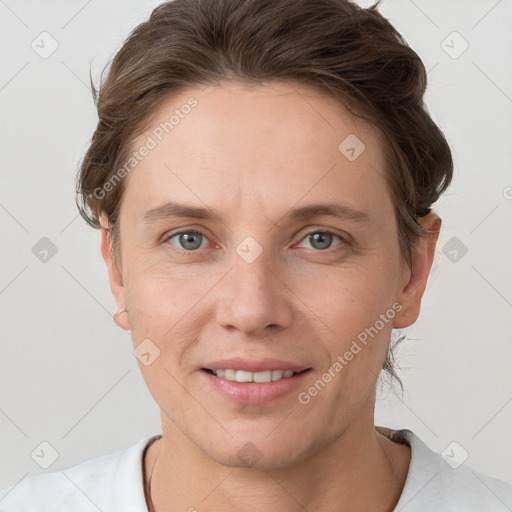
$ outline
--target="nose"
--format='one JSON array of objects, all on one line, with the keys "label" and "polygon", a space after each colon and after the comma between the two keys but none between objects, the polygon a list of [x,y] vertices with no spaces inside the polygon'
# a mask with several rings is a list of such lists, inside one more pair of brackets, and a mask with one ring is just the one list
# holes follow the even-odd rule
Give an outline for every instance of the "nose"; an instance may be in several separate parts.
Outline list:
[{"label": "nose", "polygon": [[283,278],[270,264],[264,250],[254,261],[248,262],[242,257],[235,253],[233,259],[233,268],[222,282],[222,286],[219,290],[219,300],[217,310],[217,323],[226,329],[237,330],[242,334],[249,337],[263,337],[271,329],[282,329],[291,325],[292,319],[292,311],[290,300],[292,295]]}]

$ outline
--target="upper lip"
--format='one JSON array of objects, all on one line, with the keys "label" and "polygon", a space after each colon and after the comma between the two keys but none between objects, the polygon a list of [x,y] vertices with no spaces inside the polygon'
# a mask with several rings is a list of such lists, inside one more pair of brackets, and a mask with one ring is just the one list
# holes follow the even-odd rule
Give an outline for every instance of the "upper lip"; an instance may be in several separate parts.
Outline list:
[{"label": "upper lip", "polygon": [[241,358],[231,358],[214,361],[206,364],[204,368],[212,370],[225,369],[229,369],[242,370],[252,372],[258,372],[272,370],[291,370],[297,373],[312,367],[309,366],[301,365],[288,361],[278,359],[270,358],[259,360],[252,360]]}]

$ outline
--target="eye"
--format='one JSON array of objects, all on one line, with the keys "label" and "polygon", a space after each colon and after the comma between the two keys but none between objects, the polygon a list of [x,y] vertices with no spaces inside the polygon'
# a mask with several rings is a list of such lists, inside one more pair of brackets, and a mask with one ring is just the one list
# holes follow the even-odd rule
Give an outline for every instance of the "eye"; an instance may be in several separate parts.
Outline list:
[{"label": "eye", "polygon": [[313,231],[306,235],[302,240],[309,240],[313,248],[320,251],[324,251],[330,248],[332,244],[334,237],[339,239],[341,242],[345,243],[345,240],[340,236],[331,232],[327,231]]},{"label": "eye", "polygon": [[[190,231],[184,231],[170,235],[166,240],[179,249],[184,250],[188,252],[194,251],[201,248],[207,247],[208,243],[202,247],[202,243],[209,240],[201,233],[197,231],[192,230]],[[177,245],[171,241],[174,239],[178,240],[177,241]]]},{"label": "eye", "polygon": [[[191,230],[187,231],[183,231],[169,235],[165,240],[178,249],[187,252],[194,252],[202,248],[207,248],[209,240],[203,233],[195,230]],[[302,240],[309,240],[313,249],[320,251],[325,251],[331,248],[334,238],[338,238],[342,243],[337,245],[343,245],[349,243],[339,235],[338,235],[329,231],[316,230],[307,234]]]}]

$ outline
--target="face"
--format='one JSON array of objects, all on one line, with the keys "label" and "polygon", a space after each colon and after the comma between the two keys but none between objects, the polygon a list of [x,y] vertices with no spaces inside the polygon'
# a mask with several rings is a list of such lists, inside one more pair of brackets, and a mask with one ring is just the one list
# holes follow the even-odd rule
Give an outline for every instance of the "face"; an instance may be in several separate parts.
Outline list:
[{"label": "face", "polygon": [[[353,116],[335,100],[310,87],[276,82],[250,86],[231,81],[201,89],[191,88],[171,98],[153,116],[146,132],[135,141],[132,149],[153,146],[129,174],[120,210],[121,262],[118,269],[109,256],[107,232],[103,229],[103,254],[108,265],[112,290],[119,306],[129,310],[119,321],[132,335],[144,379],[162,411],[162,432],[181,432],[192,445],[215,461],[232,466],[284,467],[320,452],[350,428],[373,426],[374,388],[386,354],[392,328],[409,326],[416,318],[433,251],[432,240],[416,247],[417,262],[411,269],[401,262],[392,200],[385,184],[383,151],[377,128]],[[238,378],[266,379],[270,370],[295,369],[296,375],[265,383],[236,382],[209,373],[208,369],[260,370],[259,376],[237,371]],[[179,121],[162,131],[177,108]],[[195,213],[178,205],[204,210]]]}]

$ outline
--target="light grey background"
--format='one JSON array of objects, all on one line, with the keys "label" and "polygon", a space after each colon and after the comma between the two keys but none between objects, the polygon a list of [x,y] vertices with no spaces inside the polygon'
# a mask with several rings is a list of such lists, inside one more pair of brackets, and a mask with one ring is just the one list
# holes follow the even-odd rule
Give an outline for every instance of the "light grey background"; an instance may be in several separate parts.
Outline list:
[{"label": "light grey background", "polygon": [[[56,1],[0,0],[1,66],[0,70],[1,146],[0,214],[2,245],[0,288],[1,328],[0,489],[29,475],[60,469],[83,460],[128,447],[142,437],[160,432],[159,412],[141,376],[128,334],[117,327],[111,317],[115,309],[99,247],[99,235],[78,216],[74,201],[74,181],[78,163],[95,128],[96,116],[89,88],[89,65],[95,78],[127,34],[161,2],[145,0],[115,1]],[[484,473],[512,482],[512,392],[510,367],[512,359],[512,172],[512,35],[512,3],[508,1],[386,0],[380,8],[420,55],[429,71],[428,108],[447,136],[453,150],[456,165],[454,183],[435,209],[444,222],[420,320],[410,328],[398,354],[405,391],[403,400],[387,389],[377,403],[376,423],[394,428],[410,428],[433,449],[441,452],[455,440],[470,455],[465,464]],[[58,453],[58,459],[45,471],[30,456],[46,440]],[[53,54],[43,59],[31,46],[33,41],[41,47],[42,31],[47,31],[59,46]],[[42,237],[48,237],[58,252],[43,263],[31,250]],[[465,256],[457,247],[458,261],[451,261],[455,236],[467,249]],[[470,46],[456,58],[464,43],[455,30]],[[43,46],[48,51],[52,40],[46,39]]]}]

